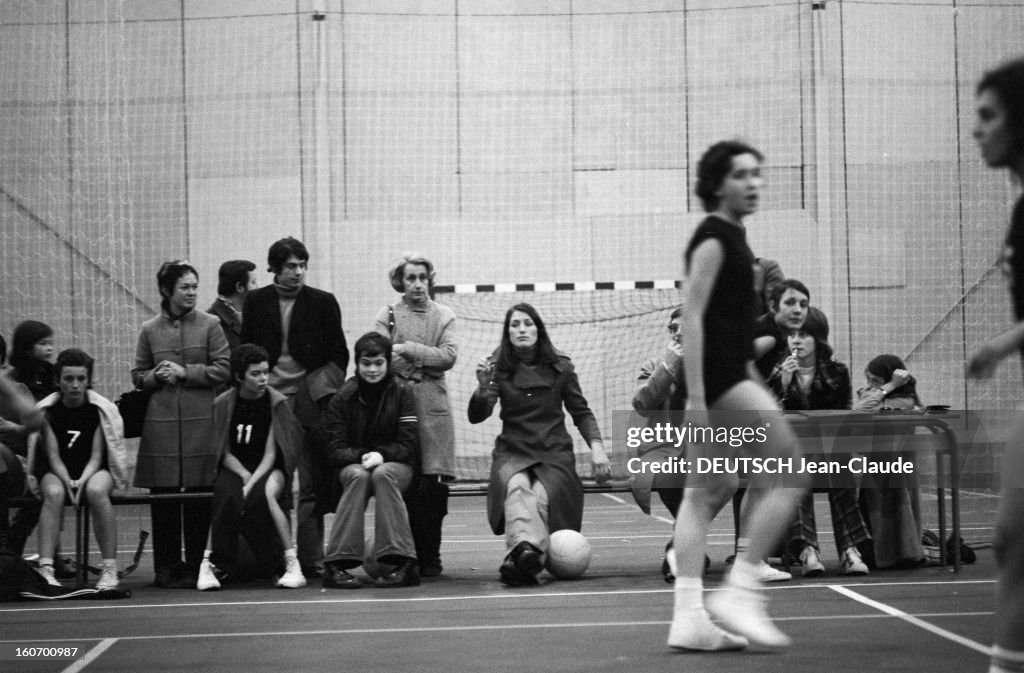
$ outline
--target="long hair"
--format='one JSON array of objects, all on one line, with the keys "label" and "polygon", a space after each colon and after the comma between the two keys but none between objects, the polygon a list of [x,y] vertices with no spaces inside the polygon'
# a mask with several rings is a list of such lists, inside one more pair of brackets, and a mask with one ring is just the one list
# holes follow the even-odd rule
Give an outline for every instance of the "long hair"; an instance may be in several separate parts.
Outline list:
[{"label": "long hair", "polygon": [[830,330],[828,320],[824,313],[816,307],[810,306],[807,316],[801,330],[814,338],[815,344],[815,358],[818,365],[831,361],[834,355],[834,350],[828,342],[828,338]]},{"label": "long hair", "polygon": [[514,355],[515,349],[511,342],[509,335],[510,324],[513,313],[517,311],[528,315],[537,328],[537,340],[536,344],[537,362],[554,363],[561,354],[552,344],[543,321],[534,307],[527,303],[518,303],[508,309],[504,320],[500,343],[495,356],[496,369],[508,373],[513,372],[516,368],[518,361]]},{"label": "long hair", "polygon": [[54,331],[50,326],[42,322],[34,320],[26,320],[17,325],[13,333],[9,360],[18,381],[29,382],[43,364],[33,356],[33,350],[36,343],[43,339],[53,337]]},{"label": "long hair", "polygon": [[158,286],[161,296],[161,308],[169,313],[169,298],[173,294],[176,284],[181,278],[190,273],[195,274],[197,281],[199,277],[198,271],[188,261],[182,260],[163,262],[156,275]]},{"label": "long hair", "polygon": [[980,94],[986,90],[992,90],[998,97],[1006,109],[1008,117],[1008,126],[1014,138],[1014,151],[1020,156],[1024,156],[1024,57],[1019,57],[1004,63],[985,73],[976,88],[976,93]]},{"label": "long hair", "polygon": [[731,170],[733,157],[745,154],[752,154],[759,162],[763,162],[763,156],[759,151],[747,144],[736,140],[729,140],[717,142],[707,149],[700,159],[697,166],[697,178],[695,186],[695,193],[700,199],[706,212],[714,212],[718,207],[720,200],[716,193]]},{"label": "long hair", "polygon": [[[881,378],[886,382],[891,381],[893,372],[898,369],[906,369],[906,366],[898,356],[890,354],[883,354],[871,359],[866,368],[868,372]],[[916,380],[912,375],[907,383],[891,392],[888,396],[908,396],[913,398],[916,405],[922,406],[916,390]]]}]

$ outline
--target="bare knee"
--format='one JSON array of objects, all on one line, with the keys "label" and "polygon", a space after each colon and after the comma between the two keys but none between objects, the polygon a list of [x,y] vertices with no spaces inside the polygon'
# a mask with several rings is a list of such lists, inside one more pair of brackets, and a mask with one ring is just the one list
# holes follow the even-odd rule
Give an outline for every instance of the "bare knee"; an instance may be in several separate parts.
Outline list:
[{"label": "bare knee", "polygon": [[85,486],[85,494],[88,502],[92,505],[97,505],[109,501],[109,496],[112,489],[112,482],[109,476],[106,472],[101,471],[92,476]]},{"label": "bare knee", "polygon": [[282,471],[274,469],[268,477],[265,483],[265,495],[269,501],[276,501],[282,492],[284,487],[284,477]]},{"label": "bare knee", "polygon": [[49,475],[45,475],[41,484],[40,488],[44,503],[51,505],[62,505],[65,499],[65,487],[55,476]]}]

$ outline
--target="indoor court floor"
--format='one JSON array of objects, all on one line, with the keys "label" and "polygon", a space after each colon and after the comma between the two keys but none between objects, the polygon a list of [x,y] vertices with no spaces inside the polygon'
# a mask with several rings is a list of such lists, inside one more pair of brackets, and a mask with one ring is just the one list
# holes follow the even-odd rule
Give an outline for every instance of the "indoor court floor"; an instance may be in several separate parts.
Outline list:
[{"label": "indoor court floor", "polygon": [[[947,568],[927,567],[909,571],[880,571],[859,579],[839,576],[825,498],[816,498],[823,558],[830,572],[816,579],[799,578],[770,586],[771,613],[795,644],[784,652],[693,653],[670,650],[665,644],[672,603],[671,587],[658,574],[663,549],[672,528],[663,511],[644,516],[628,494],[587,494],[583,530],[594,546],[591,567],[579,581],[556,581],[544,572],[540,586],[508,589],[497,581],[497,568],[504,553],[503,541],[490,533],[483,514],[484,499],[479,496],[452,498],[443,547],[444,575],[411,589],[323,590],[317,582],[299,590],[276,589],[267,584],[230,585],[217,592],[152,589],[149,555],[125,582],[134,596],[111,602],[0,603],[0,671],[107,671],[129,673],[168,671],[254,672],[258,671],[461,672],[631,671],[772,672],[986,670],[993,615],[994,565],[991,548],[978,550],[978,562],[955,574]],[[712,591],[722,581],[733,542],[731,515],[717,518],[709,549],[712,562],[705,585]],[[46,646],[79,647],[74,660],[28,660],[15,658],[15,647]],[[991,514],[964,509],[964,539],[989,540]]]}]

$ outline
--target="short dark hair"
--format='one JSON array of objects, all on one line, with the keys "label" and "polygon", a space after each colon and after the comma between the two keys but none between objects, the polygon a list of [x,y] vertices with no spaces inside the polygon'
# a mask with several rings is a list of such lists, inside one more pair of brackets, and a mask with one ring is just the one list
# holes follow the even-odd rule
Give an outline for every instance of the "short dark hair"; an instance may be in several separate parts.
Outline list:
[{"label": "short dark hair", "polygon": [[237,291],[236,288],[239,283],[246,287],[249,281],[249,273],[256,269],[256,264],[248,260],[230,260],[225,262],[220,266],[218,274],[218,286],[217,290],[218,294],[225,297],[229,297],[235,295]]},{"label": "short dark hair", "polygon": [[194,274],[198,281],[199,277],[198,271],[186,260],[175,260],[162,263],[158,271],[156,277],[161,296],[161,306],[164,310],[168,310],[169,306],[169,296],[173,294],[175,285],[181,278],[190,273]]},{"label": "short dark hair", "polygon": [[709,147],[700,159],[697,166],[697,178],[695,186],[695,193],[701,199],[705,212],[711,212],[717,209],[720,200],[716,193],[731,169],[733,157],[745,154],[751,154],[756,157],[759,162],[763,162],[763,155],[757,150],[744,142],[733,140],[717,142]]},{"label": "short dark hair", "polygon": [[245,343],[240,345],[231,353],[230,364],[230,369],[232,376],[232,384],[236,387],[238,387],[246,372],[251,365],[269,361],[269,355],[264,347],[251,343]]},{"label": "short dark hair", "polygon": [[980,94],[986,90],[992,90],[998,97],[1007,111],[1009,128],[1014,138],[1014,151],[1024,156],[1024,57],[1019,57],[1004,63],[985,73],[976,88],[976,93]]},{"label": "short dark hair", "polygon": [[58,384],[64,367],[86,367],[88,378],[88,387],[92,388],[92,381],[95,359],[82,350],[77,348],[69,348],[60,352],[56,359],[54,367],[54,376],[55,380]]},{"label": "short dark hair", "polygon": [[272,244],[268,252],[268,271],[276,275],[280,273],[284,265],[291,256],[296,256],[299,260],[308,262],[310,255],[305,245],[297,239],[289,236],[278,240]]},{"label": "short dark hair", "polygon": [[794,278],[786,278],[773,286],[769,299],[769,310],[773,313],[777,313],[779,302],[787,290],[795,290],[807,296],[809,302],[811,298],[811,293],[804,283]]},{"label": "short dark hair", "polygon": [[368,332],[360,337],[356,342],[353,348],[353,353],[356,360],[361,357],[366,356],[371,357],[384,356],[386,360],[390,363],[392,348],[392,341],[386,336],[377,332]]}]

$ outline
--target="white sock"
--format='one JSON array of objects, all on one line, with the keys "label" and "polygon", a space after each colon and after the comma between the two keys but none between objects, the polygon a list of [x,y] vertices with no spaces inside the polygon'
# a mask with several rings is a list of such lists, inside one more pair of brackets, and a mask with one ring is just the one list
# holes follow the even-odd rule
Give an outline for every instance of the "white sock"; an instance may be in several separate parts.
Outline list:
[{"label": "white sock", "polygon": [[292,558],[297,558],[297,547],[290,547],[284,551],[284,555],[285,559]]},{"label": "white sock", "polygon": [[112,569],[117,570],[117,563],[116,558],[112,559],[102,559],[102,565],[104,569]]},{"label": "white sock", "polygon": [[201,559],[205,562],[209,562],[212,555],[212,550],[208,549],[206,549],[203,553],[203,559]]},{"label": "white sock", "polygon": [[52,568],[54,565],[54,559],[51,557],[40,557],[38,560],[40,566],[49,566]]},{"label": "white sock", "polygon": [[703,610],[703,582],[701,578],[685,577],[676,577],[674,582],[675,612],[682,612],[698,610]]},{"label": "white sock", "polygon": [[703,607],[703,583],[701,578],[684,577],[675,579],[674,590],[675,601],[673,617],[668,638],[668,645],[675,648],[708,651],[735,650],[748,646],[745,638],[728,633],[714,624]]},{"label": "white sock", "polygon": [[759,579],[760,569],[760,562],[752,563],[744,558],[737,557],[728,578],[729,583],[748,589],[758,589],[762,585]]},{"label": "white sock", "polygon": [[737,559],[748,550],[750,541],[748,537],[738,537],[736,540],[736,555]]}]

